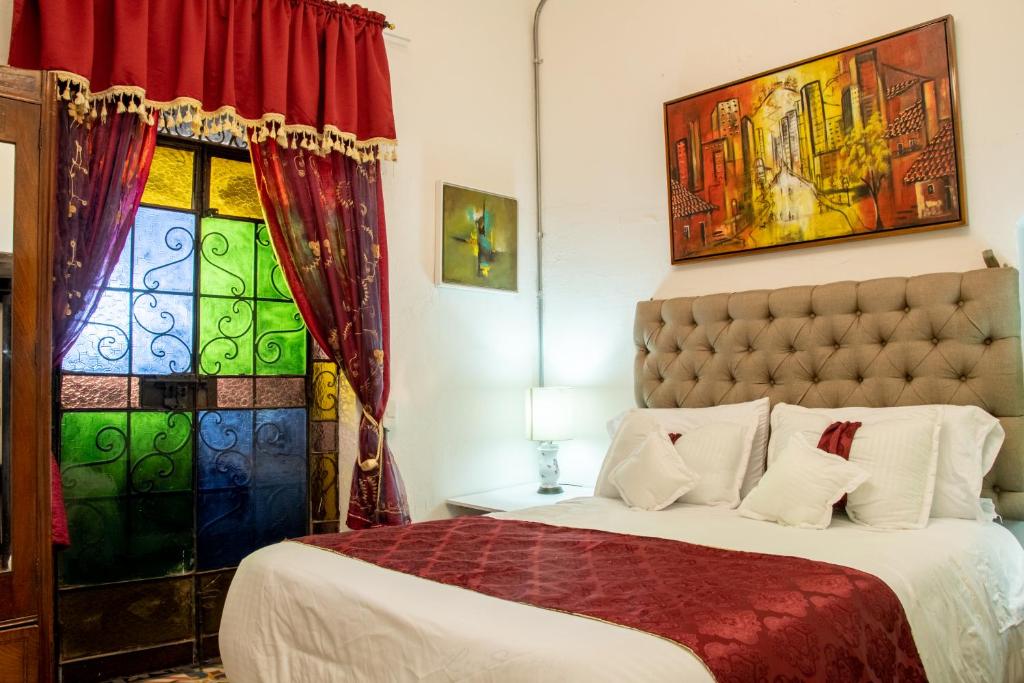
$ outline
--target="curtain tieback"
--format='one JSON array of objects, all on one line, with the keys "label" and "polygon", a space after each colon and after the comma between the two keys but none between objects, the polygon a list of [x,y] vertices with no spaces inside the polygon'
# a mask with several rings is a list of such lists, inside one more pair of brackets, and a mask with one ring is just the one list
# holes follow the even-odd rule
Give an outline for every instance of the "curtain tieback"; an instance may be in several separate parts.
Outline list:
[{"label": "curtain tieback", "polygon": [[384,440],[384,433],[380,423],[376,419],[364,404],[362,410],[363,416],[376,431],[378,436],[376,453],[375,457],[367,460],[360,460],[358,464],[362,471],[369,472],[377,469],[380,463],[383,450]]}]

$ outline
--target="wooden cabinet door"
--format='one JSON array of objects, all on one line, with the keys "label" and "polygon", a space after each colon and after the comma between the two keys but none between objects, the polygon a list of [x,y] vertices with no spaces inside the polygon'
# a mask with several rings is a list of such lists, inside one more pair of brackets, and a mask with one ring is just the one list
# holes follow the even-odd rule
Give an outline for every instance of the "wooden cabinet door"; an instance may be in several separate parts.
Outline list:
[{"label": "wooden cabinet door", "polygon": [[0,631],[0,683],[35,683],[40,680],[38,674],[39,662],[38,649],[39,645],[38,632],[38,626],[25,627]]}]

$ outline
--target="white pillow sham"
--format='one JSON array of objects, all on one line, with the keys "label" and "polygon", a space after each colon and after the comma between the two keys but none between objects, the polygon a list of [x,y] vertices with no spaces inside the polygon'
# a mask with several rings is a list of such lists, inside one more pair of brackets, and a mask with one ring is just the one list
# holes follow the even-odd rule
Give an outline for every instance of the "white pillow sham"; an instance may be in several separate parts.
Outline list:
[{"label": "white pillow sham", "polygon": [[711,423],[694,428],[684,433],[676,440],[674,447],[686,465],[699,476],[696,485],[683,494],[679,500],[686,503],[717,506],[737,507],[741,499],[741,489],[751,453],[751,440],[757,426],[757,416],[753,416],[746,426],[729,422]]},{"label": "white pillow sham", "polygon": [[927,526],[934,494],[939,450],[940,421],[937,414],[931,418],[914,418],[887,420],[863,425],[856,432],[850,451],[850,461],[868,472],[870,476],[863,484],[847,496],[846,511],[851,520],[862,525],[885,529],[918,529]]},{"label": "white pillow sham", "polygon": [[826,529],[831,521],[833,506],[844,494],[849,494],[869,478],[868,472],[851,462],[810,445],[804,435],[796,434],[781,448],[776,460],[750,494],[743,499],[738,511],[742,516],[759,520],[776,522],[782,525],[813,529]]},{"label": "white pillow sham", "polygon": [[608,477],[628,506],[634,509],[655,511],[663,509],[675,502],[685,493],[693,488],[699,479],[699,475],[689,468],[673,446],[667,433],[660,431],[648,436],[639,449],[617,465]]},{"label": "white pillow sham", "polygon": [[[631,415],[643,415],[670,433],[684,434],[696,427],[711,423],[728,422],[747,426],[752,417],[757,417],[757,427],[752,436],[752,445],[741,489],[741,495],[746,495],[756,484],[764,473],[768,445],[769,425],[771,408],[769,399],[766,397],[747,402],[698,408],[635,409],[621,413],[607,423],[608,434],[614,441],[625,419]],[[601,493],[603,482],[610,470],[603,465],[595,495],[615,495]],[[605,462],[606,467],[614,450],[610,447]]]},{"label": "white pillow sham", "polygon": [[866,425],[883,420],[898,418],[927,418],[939,410],[941,420],[939,454],[935,489],[930,516],[934,518],[957,518],[987,521],[993,519],[992,506],[979,504],[984,477],[992,467],[1004,440],[1005,433],[998,419],[976,406],[930,405],[883,408],[854,407],[834,409],[812,409],[781,403],[771,412],[772,436],[768,448],[768,464],[772,463],[778,449],[794,431],[813,431],[819,427],[818,434],[833,421],[859,421]]}]

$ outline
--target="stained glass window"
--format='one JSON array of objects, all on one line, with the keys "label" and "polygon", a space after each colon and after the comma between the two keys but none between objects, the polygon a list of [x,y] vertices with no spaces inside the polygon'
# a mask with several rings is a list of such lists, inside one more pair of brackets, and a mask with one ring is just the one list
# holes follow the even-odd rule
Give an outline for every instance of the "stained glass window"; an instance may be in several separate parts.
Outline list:
[{"label": "stained glass window", "polygon": [[[307,387],[313,386],[307,356],[308,335],[285,280],[261,212],[250,165],[233,151],[181,140],[171,147],[158,144],[142,205],[99,306],[64,361],[59,386],[59,455],[73,546],[60,554],[58,572],[61,663],[71,673],[79,665],[94,675],[99,661],[117,662],[118,652],[140,648],[172,648],[192,639],[202,656],[216,655],[216,629],[232,569],[247,554],[264,545],[338,523],[336,422],[332,442],[329,378],[321,378],[320,432],[310,432]],[[134,611],[125,623],[117,620],[125,611]],[[306,448],[315,437],[317,451]]]},{"label": "stained glass window", "polygon": [[209,185],[209,201],[210,209],[222,215],[250,218],[262,220],[263,215],[257,192],[253,170],[250,163],[219,157],[213,157],[210,162]]},{"label": "stained glass window", "polygon": [[134,288],[138,290],[157,290],[165,292],[191,293],[193,289],[195,234],[195,218],[193,214],[142,207],[138,211],[134,227]]},{"label": "stained glass window", "polygon": [[75,543],[60,555],[60,585],[92,584],[179,574],[193,570],[191,417],[186,413],[81,411],[64,413],[61,422],[61,467],[69,524]]},{"label": "stained glass window", "polygon": [[216,375],[301,375],[306,369],[306,330],[298,310],[292,301],[264,225],[240,220],[221,218],[205,218],[202,222],[200,278],[200,320],[199,331],[200,373]]},{"label": "stained glass window", "polygon": [[289,537],[303,535],[306,527],[306,410],[296,409],[202,411],[199,415],[199,513],[197,536],[198,568],[205,570],[237,565],[240,559],[257,548]]},{"label": "stained glass window", "polygon": [[142,203],[184,209],[191,209],[193,205],[193,172],[195,152],[186,149],[159,145],[155,149],[149,176],[142,198]]},{"label": "stained glass window", "polygon": [[202,222],[202,260],[200,272],[200,292],[204,295],[213,295],[225,297],[253,297],[255,235],[253,223],[220,218],[205,218]]},{"label": "stained glass window", "polygon": [[215,297],[200,297],[200,373],[211,375],[237,375],[253,373],[253,301],[244,299],[230,299]]}]

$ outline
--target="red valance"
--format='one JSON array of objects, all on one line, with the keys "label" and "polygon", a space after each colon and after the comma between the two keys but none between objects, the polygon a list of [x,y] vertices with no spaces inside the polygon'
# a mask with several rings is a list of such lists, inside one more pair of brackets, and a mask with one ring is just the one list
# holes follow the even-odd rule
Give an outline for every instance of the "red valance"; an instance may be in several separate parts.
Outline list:
[{"label": "red valance", "polygon": [[383,38],[384,16],[361,7],[316,0],[15,0],[10,62],[13,66],[57,71],[61,95],[84,115],[104,115],[108,106],[147,117],[162,116],[191,122],[204,132],[231,131],[261,141],[274,136],[280,144],[322,151],[340,150],[356,158],[389,157],[395,138],[389,71]]}]

